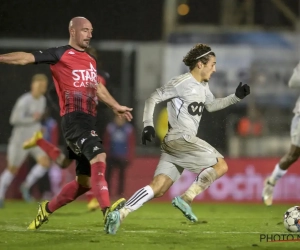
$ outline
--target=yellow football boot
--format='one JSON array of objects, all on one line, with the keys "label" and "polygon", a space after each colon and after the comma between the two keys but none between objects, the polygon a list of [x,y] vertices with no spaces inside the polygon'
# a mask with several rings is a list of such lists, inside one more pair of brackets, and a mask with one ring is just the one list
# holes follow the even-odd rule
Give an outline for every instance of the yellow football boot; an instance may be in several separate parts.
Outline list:
[{"label": "yellow football boot", "polygon": [[41,131],[36,131],[38,132],[35,132],[33,136],[29,139],[24,142],[23,145],[23,149],[27,149],[37,146],[37,142],[38,140],[43,138],[43,135]]},{"label": "yellow football boot", "polygon": [[126,199],[125,198],[121,198],[114,203],[108,208],[105,210],[104,215],[104,224],[106,224],[107,216],[110,212],[119,210],[120,209],[124,207],[126,202]]},{"label": "yellow football boot", "polygon": [[87,205],[88,211],[92,212],[93,211],[97,210],[99,208],[99,204],[96,198],[92,198],[88,204]]},{"label": "yellow football boot", "polygon": [[39,204],[38,213],[36,217],[30,224],[27,229],[31,230],[35,230],[39,228],[43,223],[48,222],[48,218],[51,214],[46,211],[46,206],[48,202],[49,201],[43,201],[43,202]]}]

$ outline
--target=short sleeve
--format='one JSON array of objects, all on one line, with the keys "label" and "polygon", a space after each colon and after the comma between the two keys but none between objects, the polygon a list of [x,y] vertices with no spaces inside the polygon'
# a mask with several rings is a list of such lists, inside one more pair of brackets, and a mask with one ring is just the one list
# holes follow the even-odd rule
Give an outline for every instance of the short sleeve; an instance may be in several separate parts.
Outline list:
[{"label": "short sleeve", "polygon": [[61,47],[51,48],[48,49],[36,51],[32,53],[34,55],[35,59],[35,64],[51,64],[53,65],[57,63],[60,59],[64,53],[68,48],[65,46]]}]

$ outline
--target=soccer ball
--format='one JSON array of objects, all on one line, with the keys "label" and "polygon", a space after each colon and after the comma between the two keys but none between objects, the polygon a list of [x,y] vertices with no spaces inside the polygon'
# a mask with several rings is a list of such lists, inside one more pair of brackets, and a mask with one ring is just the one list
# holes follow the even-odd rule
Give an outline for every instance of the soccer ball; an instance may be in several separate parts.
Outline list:
[{"label": "soccer ball", "polygon": [[294,206],[287,210],[284,215],[284,225],[287,230],[291,232],[300,232],[300,207],[298,206]]}]

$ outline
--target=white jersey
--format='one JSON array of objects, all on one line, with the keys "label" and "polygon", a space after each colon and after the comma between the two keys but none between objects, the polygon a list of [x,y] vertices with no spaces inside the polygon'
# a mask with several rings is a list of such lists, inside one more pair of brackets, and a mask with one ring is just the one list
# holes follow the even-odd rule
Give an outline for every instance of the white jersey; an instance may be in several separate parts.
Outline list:
[{"label": "white jersey", "polygon": [[43,115],[45,111],[46,105],[46,99],[43,95],[36,100],[30,93],[26,93],[19,97],[12,111],[10,118],[10,123],[13,127],[12,134],[10,139],[11,141],[23,143],[24,141],[32,136],[35,131],[41,130],[42,127],[40,121],[36,121],[33,116],[36,113]]},{"label": "white jersey", "polygon": [[[294,69],[293,73],[290,79],[288,84],[290,88],[300,88],[300,63],[298,63],[298,64]],[[300,97],[298,97],[295,107],[293,111],[296,114],[300,114]]]},{"label": "white jersey", "polygon": [[167,100],[168,101],[167,105],[169,128],[168,135],[174,135],[173,138],[181,136],[183,134],[187,134],[196,136],[204,108],[205,108],[210,112],[216,111],[224,108],[241,100],[233,94],[223,98],[216,99],[209,89],[208,83],[204,82],[199,82],[193,77],[191,73],[186,73],[170,80],[167,84],[162,87],[157,89],[146,102],[144,112],[144,119],[143,117],[144,126],[153,126],[153,116],[155,105],[160,102]]}]

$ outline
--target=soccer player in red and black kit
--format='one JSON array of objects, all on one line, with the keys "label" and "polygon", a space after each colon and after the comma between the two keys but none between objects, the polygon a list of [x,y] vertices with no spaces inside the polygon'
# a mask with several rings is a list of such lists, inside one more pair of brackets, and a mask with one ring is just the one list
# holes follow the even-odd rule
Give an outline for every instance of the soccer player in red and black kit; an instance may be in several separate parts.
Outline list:
[{"label": "soccer player in red and black kit", "polygon": [[[63,169],[68,168],[74,160],[68,158],[69,154],[66,147],[64,150],[60,150],[57,146],[51,143],[47,140],[43,138],[42,131],[36,131],[31,138],[30,138],[23,143],[23,149],[28,149],[33,148],[38,146],[40,148],[59,166]],[[51,104],[54,109],[60,112],[59,103],[56,92],[55,86],[54,85],[50,87],[47,93],[47,97]],[[97,199],[94,195],[92,189],[85,193],[88,202],[87,207],[89,211],[94,211],[99,208],[99,204]],[[97,71],[97,82],[102,84],[106,87],[106,81],[109,77],[108,73],[98,68]],[[85,53],[86,52],[94,57],[98,62],[99,67],[98,53],[93,47],[89,47],[85,49]],[[30,197],[30,191],[22,186],[22,193],[23,197]]]},{"label": "soccer player in red and black kit", "polygon": [[119,208],[124,205],[124,200],[119,200],[110,207],[109,194],[105,178],[106,158],[102,145],[101,140],[96,133],[96,111],[97,99],[101,100],[112,109],[114,113],[123,117],[130,121],[133,118],[130,112],[132,109],[125,106],[121,106],[109,93],[105,87],[97,82],[96,60],[84,51],[89,45],[92,35],[93,27],[89,20],[83,17],[75,17],[70,21],[69,26],[70,39],[68,45],[60,47],[52,48],[31,53],[21,52],[17,52],[0,55],[0,63],[23,65],[34,63],[36,64],[43,63],[50,64],[53,79],[59,99],[60,111],[62,118],[62,130],[66,141],[70,151],[70,155],[76,160],[76,180],[69,183],[64,186],[59,194],[50,201],[45,201],[39,204],[38,213],[36,217],[28,227],[28,229],[34,230],[40,227],[44,222],[48,221],[48,217],[59,208],[73,201],[78,197],[92,188],[93,192],[102,208],[105,220],[108,212]]}]

